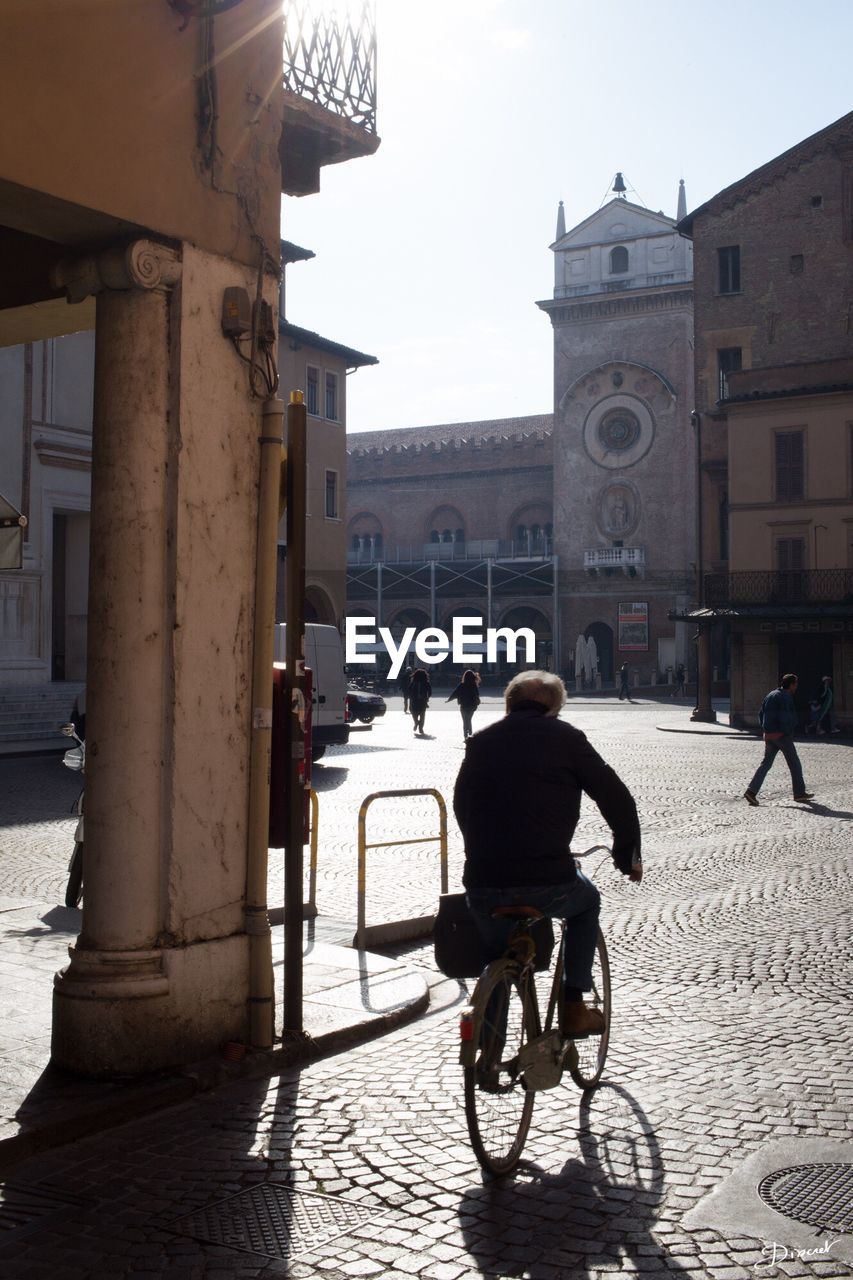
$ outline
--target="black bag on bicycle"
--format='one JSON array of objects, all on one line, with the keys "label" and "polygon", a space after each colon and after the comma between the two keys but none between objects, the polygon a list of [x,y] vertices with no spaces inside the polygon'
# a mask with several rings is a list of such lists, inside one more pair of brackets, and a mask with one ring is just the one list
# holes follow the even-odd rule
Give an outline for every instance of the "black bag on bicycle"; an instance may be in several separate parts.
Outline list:
[{"label": "black bag on bicycle", "polygon": [[[468,905],[465,893],[441,894],[434,926],[434,950],[436,966],[446,976],[452,978],[478,978],[484,967],[497,956],[489,954]],[[553,926],[549,917],[531,923],[529,931],[536,943],[536,971],[546,970],[550,965],[554,942]]]}]

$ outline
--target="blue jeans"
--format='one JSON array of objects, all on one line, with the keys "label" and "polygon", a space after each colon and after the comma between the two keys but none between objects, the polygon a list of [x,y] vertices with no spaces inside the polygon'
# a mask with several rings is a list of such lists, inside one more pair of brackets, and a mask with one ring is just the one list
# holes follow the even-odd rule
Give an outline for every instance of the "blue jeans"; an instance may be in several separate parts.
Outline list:
[{"label": "blue jeans", "polygon": [[753,793],[757,794],[778,753],[782,753],[790,771],[794,797],[803,795],[806,791],[802,768],[792,737],[787,735],[781,739],[765,741],[765,754],[747,789]]},{"label": "blue jeans", "polygon": [[512,921],[493,919],[489,913],[496,907],[522,905],[535,907],[546,916],[564,919],[567,923],[564,956],[564,986],[584,991],[592,989],[592,967],[596,944],[600,906],[600,895],[594,883],[579,872],[571,882],[548,886],[488,887],[467,890],[468,902],[484,942],[489,960],[499,957],[505,949],[513,925]]}]

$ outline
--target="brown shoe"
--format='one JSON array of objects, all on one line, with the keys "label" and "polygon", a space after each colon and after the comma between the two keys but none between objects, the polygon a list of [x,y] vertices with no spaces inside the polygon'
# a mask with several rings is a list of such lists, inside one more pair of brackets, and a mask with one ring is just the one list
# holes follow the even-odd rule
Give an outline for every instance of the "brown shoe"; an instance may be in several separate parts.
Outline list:
[{"label": "brown shoe", "polygon": [[605,1018],[601,1010],[597,1008],[590,1008],[581,1001],[563,1002],[561,1025],[564,1036],[574,1039],[581,1038],[591,1035],[602,1035],[606,1028]]}]

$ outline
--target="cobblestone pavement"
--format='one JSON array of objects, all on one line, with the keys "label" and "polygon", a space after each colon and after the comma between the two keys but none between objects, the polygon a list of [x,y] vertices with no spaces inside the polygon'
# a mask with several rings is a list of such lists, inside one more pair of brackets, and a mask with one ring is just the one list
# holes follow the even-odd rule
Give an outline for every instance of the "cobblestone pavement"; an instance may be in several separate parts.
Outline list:
[{"label": "cobblestone pavement", "polygon": [[[467,987],[434,974],[427,945],[405,947],[408,963],[428,971],[434,1001],[427,1017],[380,1040],[266,1082],[246,1082],[20,1165],[6,1188],[25,1225],[40,1213],[38,1230],[9,1232],[0,1248],[0,1275],[11,1280],[221,1279],[265,1276],[447,1280],[480,1275],[548,1280],[654,1272],[724,1280],[758,1277],[850,1275],[851,1267],[833,1256],[832,1232],[814,1230],[821,1254],[801,1260],[787,1250],[783,1221],[775,1241],[685,1228],[684,1213],[767,1143],[781,1138],[843,1138],[848,1134],[853,1090],[848,1062],[852,747],[836,741],[802,743],[800,750],[815,805],[795,806],[782,760],[769,775],[757,810],[740,798],[762,749],[752,736],[669,735],[655,726],[684,724],[685,706],[573,702],[568,712],[628,782],[637,797],[645,832],[646,880],[630,886],[607,863],[599,868],[615,991],[614,1031],[603,1087],[583,1096],[569,1083],[538,1096],[524,1161],[513,1178],[483,1180],[466,1139],[455,1021]],[[462,747],[457,710],[433,705],[428,717],[429,738],[415,740],[396,700],[384,721],[353,735],[352,749],[331,752],[315,772],[321,807],[320,913],[353,921],[356,813],[363,796],[379,787],[437,786],[449,801]],[[22,800],[22,825],[0,828],[0,849],[10,848],[20,896],[57,895],[73,823],[58,819],[61,802],[50,800],[46,817]],[[434,905],[438,877],[435,845],[377,851],[369,856],[368,921],[419,913]],[[226,1224],[217,1203],[258,1186],[268,1201],[278,1187],[289,1222],[289,1253],[275,1245],[274,1232],[252,1236],[233,1201]],[[369,823],[368,840],[432,833],[434,805],[420,800],[378,802]],[[594,807],[585,806],[578,844],[598,842],[603,830]],[[458,880],[461,849],[451,818],[451,886]],[[42,762],[20,763],[20,784],[45,772]],[[481,708],[479,725],[500,713],[496,701]],[[30,868],[24,846],[38,856]]]}]

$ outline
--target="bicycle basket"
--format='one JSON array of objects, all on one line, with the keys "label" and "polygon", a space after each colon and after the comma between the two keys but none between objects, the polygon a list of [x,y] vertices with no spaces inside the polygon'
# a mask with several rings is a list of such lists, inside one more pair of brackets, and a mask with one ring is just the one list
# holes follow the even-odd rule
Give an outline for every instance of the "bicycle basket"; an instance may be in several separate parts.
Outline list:
[{"label": "bicycle basket", "polygon": [[[487,963],[496,957],[487,952],[464,893],[441,894],[434,926],[434,950],[436,966],[445,976],[453,978],[469,978],[478,977]],[[536,943],[536,971],[549,969],[554,943],[554,934],[551,920],[546,918],[532,923],[529,930]]]}]

